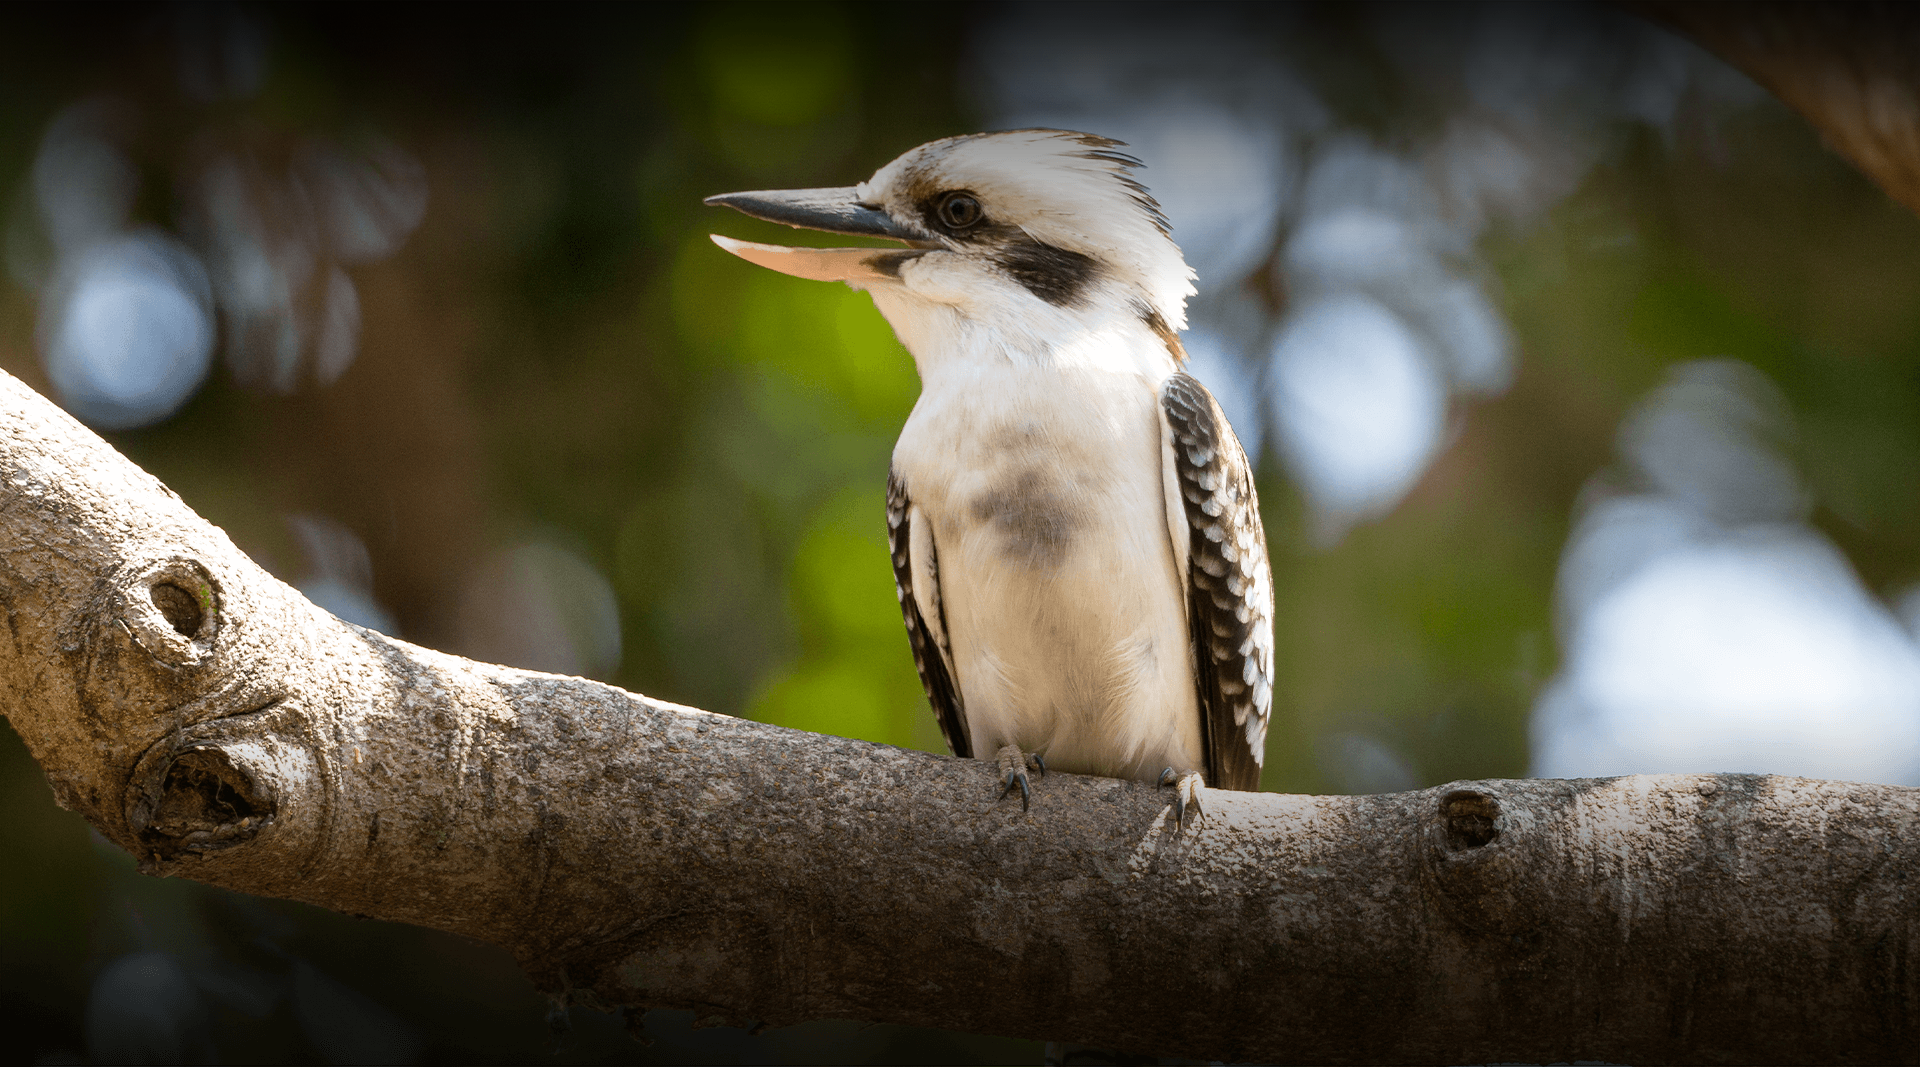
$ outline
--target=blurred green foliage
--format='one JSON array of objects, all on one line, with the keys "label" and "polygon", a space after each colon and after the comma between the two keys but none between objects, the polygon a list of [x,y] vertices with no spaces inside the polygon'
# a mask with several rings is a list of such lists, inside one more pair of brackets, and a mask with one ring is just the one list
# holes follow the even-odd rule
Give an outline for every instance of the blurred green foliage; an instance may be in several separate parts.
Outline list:
[{"label": "blurred green foliage", "polygon": [[[367,542],[377,594],[407,638],[460,651],[459,592],[488,553],[534,535],[566,545],[606,575],[620,603],[624,658],[609,680],[651,695],[789,726],[941,751],[901,630],[886,549],[882,499],[890,447],[918,391],[911,364],[864,294],[771,274],[721,253],[706,236],[830,242],[700,206],[701,196],[737,189],[852,183],[912,144],[978,127],[958,86],[965,8],[798,5],[461,10],[455,15],[298,5],[245,10],[271,31],[271,72],[257,97],[195,106],[172,89],[163,8],[12,9],[0,41],[0,174],[16,225],[39,133],[60,106],[101,91],[141,101],[145,218],[168,226],[184,144],[223,137],[270,158],[302,134],[383,135],[421,155],[432,190],[426,222],[395,260],[358,269],[365,318],[359,359],[337,386],[278,398],[242,391],[221,370],[178,416],[113,441],[276,571],[296,579],[304,564],[282,516],[310,511],[337,517]],[[1920,225],[1837,161],[1785,109],[1768,105],[1692,140],[1626,142],[1541,224],[1484,241],[1521,353],[1514,389],[1456,412],[1457,438],[1399,510],[1328,549],[1314,546],[1302,500],[1265,463],[1261,485],[1278,592],[1279,685],[1264,788],[1308,792],[1344,787],[1328,738],[1362,734],[1403,759],[1416,785],[1526,772],[1526,713],[1555,666],[1552,582],[1581,486],[1608,464],[1618,419],[1676,361],[1728,354],[1761,366],[1793,400],[1819,524],[1886,595],[1920,581]],[[687,1032],[685,1018],[655,1017],[662,1043],[641,1050],[608,1018],[576,1011],[573,1037],[549,1036],[540,1000],[500,954],[433,934],[144,878],[61,810],[12,732],[0,730],[0,789],[11,859],[0,879],[0,993],[14,1002],[19,1059],[79,1053],[91,976],[117,954],[146,947],[278,973],[298,958],[358,989],[419,1028],[429,1060],[1037,1060],[1034,1044],[829,1024],[760,1036]],[[220,1009],[225,1059],[313,1059],[320,1055],[283,999],[263,1015]],[[1328,17],[1324,64],[1366,105],[1348,120],[1393,130],[1402,102],[1363,52],[1348,59],[1347,16]],[[0,365],[41,388],[29,291],[0,286]]]}]

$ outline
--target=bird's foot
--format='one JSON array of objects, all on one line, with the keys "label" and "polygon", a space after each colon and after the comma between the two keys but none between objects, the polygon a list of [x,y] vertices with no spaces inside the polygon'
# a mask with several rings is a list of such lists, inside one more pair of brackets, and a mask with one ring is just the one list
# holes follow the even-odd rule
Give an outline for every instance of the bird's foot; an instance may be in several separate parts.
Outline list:
[{"label": "bird's foot", "polygon": [[1023,812],[1030,807],[1031,788],[1028,773],[1029,769],[1035,770],[1042,776],[1046,774],[1045,759],[1038,753],[1025,753],[1016,745],[1009,744],[1001,747],[997,755],[997,761],[1004,787],[1001,794],[1003,798],[1017,787],[1020,792]]},{"label": "bird's foot", "polygon": [[1196,820],[1203,818],[1205,814],[1201,797],[1201,789],[1205,784],[1202,774],[1193,771],[1183,775],[1170,766],[1164,769],[1159,779],[1160,787],[1171,787],[1176,791],[1175,807],[1176,829],[1183,829],[1190,806]]}]

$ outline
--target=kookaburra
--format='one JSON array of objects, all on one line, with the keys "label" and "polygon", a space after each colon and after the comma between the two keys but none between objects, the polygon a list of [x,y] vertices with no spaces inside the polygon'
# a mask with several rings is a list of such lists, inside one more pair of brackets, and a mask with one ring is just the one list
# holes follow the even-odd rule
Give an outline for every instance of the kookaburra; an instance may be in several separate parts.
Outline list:
[{"label": "kookaburra", "polygon": [[1257,790],[1272,695],[1272,579],[1251,469],[1241,446],[1209,391],[1181,369],[1186,355],[1178,339],[1194,277],[1120,141],[1072,131],[1028,129],[942,139],[910,150],[855,187],[728,193],[705,201],[789,226],[902,241],[907,248],[809,249],[713,238],[721,247],[755,264],[803,278],[840,281],[867,291],[914,359],[923,388],[894,449],[886,508],[897,589],[921,680],[953,753],[997,760],[1006,792],[1018,787],[1027,804],[1029,766],[1159,782],[1177,787],[1177,816],[1199,800],[1196,786]]}]

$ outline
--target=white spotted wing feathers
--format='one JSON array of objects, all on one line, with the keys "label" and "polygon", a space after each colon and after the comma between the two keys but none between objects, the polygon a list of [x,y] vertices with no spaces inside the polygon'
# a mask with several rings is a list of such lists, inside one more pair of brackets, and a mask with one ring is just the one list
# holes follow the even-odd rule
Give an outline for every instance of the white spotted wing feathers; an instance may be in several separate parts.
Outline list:
[{"label": "white spotted wing feathers", "polygon": [[1189,535],[1189,617],[1202,713],[1207,784],[1216,788],[1257,790],[1273,688],[1273,585],[1251,467],[1241,446],[1213,398],[1201,383],[1184,373],[1174,373],[1161,387],[1162,409],[1172,436],[1172,459]]}]

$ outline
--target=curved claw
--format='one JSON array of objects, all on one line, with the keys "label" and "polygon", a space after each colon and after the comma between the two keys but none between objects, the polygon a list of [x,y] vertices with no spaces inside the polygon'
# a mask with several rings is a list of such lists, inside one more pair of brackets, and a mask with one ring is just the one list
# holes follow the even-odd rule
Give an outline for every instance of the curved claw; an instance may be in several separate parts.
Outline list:
[{"label": "curved claw", "polygon": [[1167,766],[1161,773],[1158,784],[1162,787],[1174,787],[1175,793],[1176,830],[1184,829],[1188,806],[1192,807],[1196,818],[1203,818],[1205,813],[1198,790],[1204,781],[1198,772],[1182,775],[1171,766]]},{"label": "curved claw", "polygon": [[1016,745],[1009,744],[1001,747],[996,756],[1004,785],[1000,798],[1005,798],[1017,785],[1021,794],[1023,811],[1030,810],[1031,786],[1027,772],[1030,766],[1037,769],[1042,776],[1046,773],[1044,761],[1037,753],[1026,754]]},{"label": "curved claw", "polygon": [[1005,777],[1005,786],[1001,794],[1002,798],[1009,794],[1017,785],[1021,793],[1022,807],[1023,812],[1029,810],[1031,794],[1030,783],[1024,767],[1008,772]]}]

